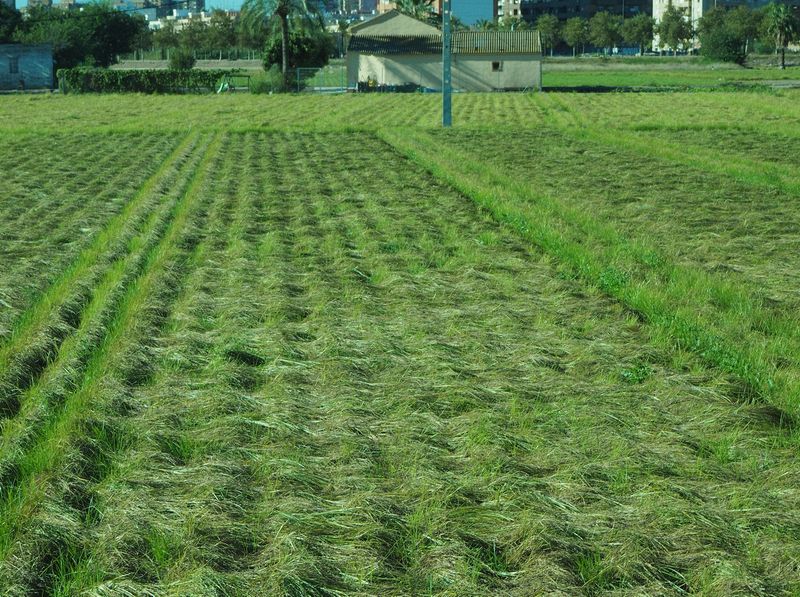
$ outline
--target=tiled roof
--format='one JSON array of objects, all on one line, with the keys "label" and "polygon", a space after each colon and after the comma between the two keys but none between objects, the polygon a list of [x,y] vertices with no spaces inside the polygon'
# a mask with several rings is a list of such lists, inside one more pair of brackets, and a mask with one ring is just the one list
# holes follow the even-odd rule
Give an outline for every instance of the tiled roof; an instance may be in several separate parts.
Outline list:
[{"label": "tiled roof", "polygon": [[464,31],[454,32],[452,44],[454,54],[510,53],[541,53],[539,31],[522,31]]},{"label": "tiled roof", "polygon": [[395,54],[441,54],[442,50],[441,35],[419,36],[383,36],[355,35],[350,38],[348,46],[348,51],[370,54],[380,54],[384,55]]},{"label": "tiled roof", "polygon": [[[538,31],[459,31],[452,34],[452,54],[467,54],[542,53]],[[355,35],[350,38],[348,51],[382,55],[413,54],[419,55],[432,54],[442,54],[442,35],[418,36],[383,36]]]}]

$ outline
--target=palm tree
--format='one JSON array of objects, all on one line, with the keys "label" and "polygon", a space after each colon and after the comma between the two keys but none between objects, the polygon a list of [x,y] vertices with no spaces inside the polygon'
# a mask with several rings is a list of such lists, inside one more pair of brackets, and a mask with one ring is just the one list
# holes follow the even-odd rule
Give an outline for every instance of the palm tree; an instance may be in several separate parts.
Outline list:
[{"label": "palm tree", "polygon": [[433,0],[399,0],[396,5],[398,10],[402,13],[419,20],[426,21],[430,20],[433,12]]},{"label": "palm tree", "polygon": [[268,24],[277,22],[280,28],[282,55],[282,72],[285,79],[287,75],[288,69],[290,43],[289,38],[289,26],[290,18],[304,20],[311,22],[319,21],[319,13],[316,6],[311,4],[305,0],[245,0],[242,5],[242,15],[245,25]]},{"label": "palm tree", "polygon": [[766,27],[768,34],[772,36],[776,44],[776,48],[780,48],[781,54],[781,69],[785,69],[785,50],[789,43],[795,38],[798,33],[798,21],[791,8],[787,4],[773,2],[767,8],[765,19]]},{"label": "palm tree", "polygon": [[496,22],[492,21],[493,20],[479,19],[473,27],[475,30],[486,31],[491,31],[496,30],[497,26]]}]

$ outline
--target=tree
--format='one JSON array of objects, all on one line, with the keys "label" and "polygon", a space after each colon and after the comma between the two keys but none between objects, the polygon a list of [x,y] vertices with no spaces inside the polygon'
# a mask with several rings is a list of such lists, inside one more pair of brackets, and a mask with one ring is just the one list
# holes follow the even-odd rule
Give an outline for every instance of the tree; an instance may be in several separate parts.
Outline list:
[{"label": "tree", "polygon": [[627,42],[639,46],[639,55],[643,54],[645,46],[652,45],[655,28],[655,20],[651,17],[642,13],[628,19],[623,22],[621,30],[622,37]]},{"label": "tree", "polygon": [[492,20],[480,19],[475,23],[474,28],[475,30],[484,31],[493,31],[497,29],[497,24]]},{"label": "tree", "polygon": [[580,17],[572,17],[566,21],[563,27],[562,34],[563,39],[573,50],[573,56],[576,56],[576,49],[579,45],[583,48],[589,40],[589,35],[588,22],[584,19]]},{"label": "tree", "polygon": [[[333,37],[323,30],[307,30],[299,27],[290,34],[290,52],[289,69],[302,68],[321,67],[327,64],[329,59],[335,48]],[[264,55],[265,69],[269,70],[272,65],[278,64],[282,56],[281,40],[276,36],[267,42]]]},{"label": "tree", "polygon": [[396,4],[397,10],[400,12],[418,20],[424,21],[428,21],[433,14],[433,0],[399,0]]},{"label": "tree", "polygon": [[180,44],[180,37],[175,28],[174,21],[170,20],[163,23],[162,26],[153,33],[153,42],[157,48],[164,49],[177,48]]},{"label": "tree", "polygon": [[170,58],[169,66],[170,70],[185,71],[191,70],[195,65],[196,60],[193,51],[187,47],[182,47],[173,52]]},{"label": "tree", "polygon": [[22,22],[22,17],[20,12],[0,1],[0,43],[8,43],[12,42],[15,31],[19,28]]},{"label": "tree", "polygon": [[785,50],[789,43],[796,38],[800,29],[797,18],[790,7],[786,4],[773,2],[768,5],[765,15],[765,28],[767,33],[773,40],[777,49],[781,51],[781,61],[780,68],[785,70]]},{"label": "tree", "polygon": [[222,58],[222,51],[235,45],[236,41],[235,23],[233,17],[223,10],[215,9],[211,15],[206,36],[206,44],[208,49],[219,51],[220,59]]},{"label": "tree", "polygon": [[251,29],[260,25],[264,26],[277,21],[280,30],[281,40],[281,71],[285,78],[288,72],[290,51],[290,19],[296,19],[314,24],[321,29],[323,25],[316,7],[311,5],[305,0],[245,0],[242,6],[242,19],[251,24]]},{"label": "tree", "polygon": [[179,32],[180,41],[180,45],[185,48],[194,51],[208,48],[208,26],[200,17],[192,17],[188,22],[184,28]]},{"label": "tree", "polygon": [[684,10],[670,5],[665,11],[660,22],[656,25],[656,31],[659,37],[659,46],[669,48],[674,51],[683,46],[687,46],[693,35],[692,27],[685,17]]},{"label": "tree", "polygon": [[602,47],[605,51],[617,45],[621,39],[620,33],[621,23],[621,17],[602,11],[593,15],[589,21],[589,39],[591,43],[598,47]]},{"label": "tree", "polygon": [[542,45],[546,48],[550,48],[550,55],[553,56],[553,49],[560,37],[560,23],[557,17],[551,14],[543,14],[536,20],[536,28],[539,32]]},{"label": "tree", "polygon": [[734,11],[727,11],[721,7],[709,9],[698,22],[698,35],[700,42],[702,54],[716,60],[727,62],[745,63],[747,40],[745,31],[739,27],[734,27],[735,21]]},{"label": "tree", "polygon": [[743,50],[744,56],[748,54],[751,46],[751,42],[757,37],[760,22],[762,18],[761,14],[744,5],[740,5],[727,12],[725,21],[727,26],[738,39],[744,40],[744,46]]},{"label": "tree", "polygon": [[117,55],[130,52],[134,49],[136,41],[147,24],[143,18],[115,10],[109,6],[100,4],[87,4],[79,14],[59,9],[39,6],[30,9],[27,17],[15,34],[15,40],[24,43],[52,43],[56,68],[68,68],[82,64],[106,67],[115,61]]}]

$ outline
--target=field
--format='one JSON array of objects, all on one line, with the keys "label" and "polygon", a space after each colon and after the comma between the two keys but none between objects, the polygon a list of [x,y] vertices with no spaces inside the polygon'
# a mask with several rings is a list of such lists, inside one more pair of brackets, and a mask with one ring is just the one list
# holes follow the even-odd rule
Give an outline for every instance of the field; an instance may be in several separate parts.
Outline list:
[{"label": "field", "polygon": [[433,95],[152,97],[26,96],[0,98],[0,163],[3,169],[0,234],[0,589],[7,595],[800,595],[800,324],[799,93],[793,90],[638,94],[467,94],[454,97],[454,128],[437,127],[439,99]]}]

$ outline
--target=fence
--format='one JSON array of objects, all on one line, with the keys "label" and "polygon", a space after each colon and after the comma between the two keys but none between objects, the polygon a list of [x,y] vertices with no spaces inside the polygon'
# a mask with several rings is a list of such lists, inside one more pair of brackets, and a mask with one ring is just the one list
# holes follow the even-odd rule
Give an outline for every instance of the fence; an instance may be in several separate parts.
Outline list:
[{"label": "fence", "polygon": [[[216,50],[203,50],[197,49],[193,50],[194,57],[198,60],[262,60],[263,50],[233,47],[229,48]],[[164,48],[156,48],[148,50],[138,50],[127,54],[123,54],[118,57],[120,60],[129,61],[169,60],[171,53],[176,49]]]},{"label": "fence", "polygon": [[308,92],[325,93],[342,93],[347,91],[347,75],[346,66],[342,64],[330,64],[321,68],[299,68],[295,69],[294,91],[300,92],[304,91]]}]

